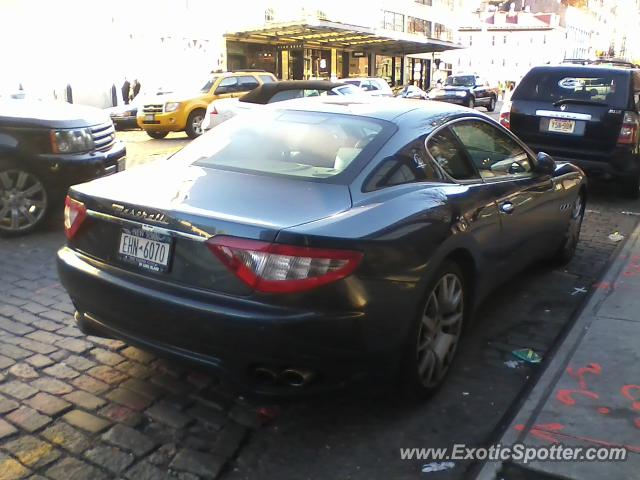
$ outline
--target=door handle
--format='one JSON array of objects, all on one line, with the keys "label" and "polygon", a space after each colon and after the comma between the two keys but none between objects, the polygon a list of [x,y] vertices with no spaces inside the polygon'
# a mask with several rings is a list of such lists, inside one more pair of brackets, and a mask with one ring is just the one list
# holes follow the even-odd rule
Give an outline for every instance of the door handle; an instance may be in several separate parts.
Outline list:
[{"label": "door handle", "polygon": [[509,214],[513,213],[513,212],[515,208],[512,202],[507,201],[507,202],[502,203],[500,206],[500,210],[504,213]]}]

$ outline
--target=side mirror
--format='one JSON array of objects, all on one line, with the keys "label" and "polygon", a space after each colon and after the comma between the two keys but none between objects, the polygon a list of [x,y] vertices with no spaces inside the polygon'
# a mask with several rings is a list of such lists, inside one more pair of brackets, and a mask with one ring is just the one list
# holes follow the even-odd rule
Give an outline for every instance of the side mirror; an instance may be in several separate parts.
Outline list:
[{"label": "side mirror", "polygon": [[540,173],[548,175],[553,175],[556,168],[556,164],[553,158],[547,154],[543,152],[539,152],[536,159],[536,166],[535,170]]}]

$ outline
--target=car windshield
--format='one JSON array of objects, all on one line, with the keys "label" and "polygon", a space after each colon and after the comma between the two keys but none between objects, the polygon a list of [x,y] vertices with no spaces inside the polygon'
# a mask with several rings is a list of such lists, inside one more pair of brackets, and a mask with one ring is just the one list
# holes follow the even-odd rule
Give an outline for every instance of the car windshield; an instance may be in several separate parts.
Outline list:
[{"label": "car windshield", "polygon": [[556,71],[531,72],[525,76],[513,95],[513,100],[526,100],[553,103],[563,100],[569,100],[601,103],[609,106],[623,109],[627,107],[627,87],[628,81],[626,75],[616,72],[598,72],[592,75],[579,72],[562,70]]},{"label": "car windshield", "polygon": [[475,78],[472,74],[468,76],[451,76],[446,79],[445,85],[450,86],[463,86],[467,87],[471,86],[471,87],[475,85]]},{"label": "car windshield", "polygon": [[208,93],[213,85],[220,76],[221,75],[214,75],[204,84],[200,90],[203,93]]},{"label": "car windshield", "polygon": [[386,122],[374,119],[339,114],[284,110],[269,110],[249,116],[238,116],[220,125],[173,156],[171,160],[193,162],[199,166],[291,177],[325,179],[338,175],[357,159],[365,147],[372,142],[386,129],[393,128]]}]

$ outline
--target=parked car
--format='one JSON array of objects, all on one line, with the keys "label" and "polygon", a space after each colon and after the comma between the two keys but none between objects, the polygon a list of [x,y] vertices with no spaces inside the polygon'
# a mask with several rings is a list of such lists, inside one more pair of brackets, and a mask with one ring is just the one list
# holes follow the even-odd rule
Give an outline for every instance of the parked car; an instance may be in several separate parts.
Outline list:
[{"label": "parked car", "polygon": [[116,139],[113,124],[107,115],[98,108],[74,105],[61,102],[30,100],[28,95],[0,95],[0,234],[25,234],[39,226],[50,212],[62,204],[69,186],[125,170],[125,145]]},{"label": "parked car", "polygon": [[465,74],[463,75],[453,75],[448,77],[445,81],[443,86],[434,88],[429,93],[429,98],[434,100],[464,105],[470,108],[481,106],[485,107],[488,112],[494,112],[498,97],[498,92],[497,88],[491,87],[487,81],[474,74]]},{"label": "parked car", "polygon": [[393,97],[393,92],[387,81],[382,78],[368,77],[362,78],[346,78],[340,79],[337,81],[354,85],[361,89],[371,96],[386,96]]},{"label": "parked car", "polygon": [[591,175],[619,182],[622,194],[628,197],[637,198],[640,192],[640,70],[623,66],[557,65],[536,67],[528,72],[513,92],[510,102],[504,104],[500,117],[500,122],[515,133],[535,151],[546,151],[559,160],[575,163]]},{"label": "parked car", "polygon": [[403,98],[416,99],[428,99],[428,93],[418,87],[414,85],[409,84],[394,90],[394,96]]},{"label": "parked car", "polygon": [[338,95],[356,95],[364,93],[353,85],[342,83],[336,83],[320,80],[292,80],[263,84],[238,99],[233,98],[216,100],[208,105],[202,129],[206,131],[242,112],[250,111],[263,105],[299,98]]},{"label": "parked car", "polygon": [[275,76],[268,72],[250,70],[213,74],[197,93],[189,92],[183,94],[175,93],[164,95],[155,99],[152,103],[145,103],[142,109],[138,109],[137,122],[138,126],[144,130],[153,138],[164,138],[169,132],[184,131],[191,138],[195,138],[203,134],[202,125],[207,107],[211,102],[217,99],[238,97],[265,83],[276,82]]},{"label": "parked car", "polygon": [[138,108],[143,100],[135,99],[128,104],[119,105],[114,107],[110,107],[105,109],[112,121],[116,130],[126,130],[139,128],[137,122],[137,114]]},{"label": "parked car", "polygon": [[567,262],[575,252],[585,207],[585,174],[571,164],[557,164],[543,152],[537,156],[516,137],[488,117],[461,107],[436,102],[352,97],[295,100],[271,105],[250,115],[234,117],[165,161],[133,169],[120,175],[72,187],[67,202],[67,244],[57,254],[59,276],[76,308],[78,325],[86,334],[118,338],[143,348],[210,367],[254,392],[282,394],[329,388],[366,375],[396,376],[411,395],[427,396],[441,384],[455,356],[464,323],[471,322],[474,309],[490,290],[527,265],[548,257]]}]

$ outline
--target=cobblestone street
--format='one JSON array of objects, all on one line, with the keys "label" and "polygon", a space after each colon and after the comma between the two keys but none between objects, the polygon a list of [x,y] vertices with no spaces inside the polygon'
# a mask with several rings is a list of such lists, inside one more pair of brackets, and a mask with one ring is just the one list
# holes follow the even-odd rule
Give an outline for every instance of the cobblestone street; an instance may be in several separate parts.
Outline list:
[{"label": "cobblestone street", "polygon": [[[418,478],[421,463],[399,461],[399,447],[447,446],[452,443],[480,444],[489,440],[537,367],[523,365],[510,369],[505,364],[514,348],[532,347],[544,355],[583,302],[618,244],[607,237],[615,231],[627,236],[636,225],[640,211],[639,202],[620,200],[611,186],[596,186],[592,190],[577,256],[566,268],[553,269],[546,264],[524,272],[485,303],[467,336],[448,382],[430,403],[410,407],[396,399],[392,392],[345,391],[310,399],[269,404],[237,398],[207,373],[197,372],[117,341],[84,336],[75,326],[72,305],[57,277],[53,255],[64,242],[60,218],[53,218],[47,228],[25,237],[0,239],[0,479],[98,480],[118,477],[132,480],[181,479],[241,479]],[[181,137],[150,141],[139,132],[120,133],[129,142],[128,166],[167,155],[187,142]],[[438,478],[460,478],[467,465],[458,465]]]}]

